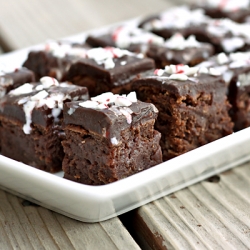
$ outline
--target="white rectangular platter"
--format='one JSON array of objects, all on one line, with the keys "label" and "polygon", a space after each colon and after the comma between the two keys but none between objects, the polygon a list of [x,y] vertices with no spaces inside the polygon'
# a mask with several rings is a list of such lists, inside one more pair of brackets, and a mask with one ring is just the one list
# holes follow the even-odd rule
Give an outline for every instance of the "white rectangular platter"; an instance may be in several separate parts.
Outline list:
[{"label": "white rectangular platter", "polygon": [[[62,178],[63,173],[53,174],[47,173],[0,155],[0,186],[1,188],[33,202],[52,210],[78,220],[86,222],[94,222],[103,221],[136,208],[161,197],[183,188],[250,160],[250,128],[247,128],[182,155],[137,174],[119,181],[109,184],[101,186],[92,186],[76,183]],[[0,63],[7,64],[17,67],[22,64],[31,48],[21,50],[0,56]],[[70,38],[71,41],[82,42],[84,38],[84,33]],[[39,48],[41,44],[33,48]]]}]

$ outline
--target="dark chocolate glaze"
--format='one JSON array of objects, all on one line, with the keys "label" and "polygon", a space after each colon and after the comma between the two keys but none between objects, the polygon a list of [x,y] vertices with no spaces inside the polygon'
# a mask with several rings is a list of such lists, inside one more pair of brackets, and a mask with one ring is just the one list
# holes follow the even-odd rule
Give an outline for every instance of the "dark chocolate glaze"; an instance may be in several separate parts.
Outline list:
[{"label": "dark chocolate glaze", "polygon": [[224,8],[213,8],[209,6],[205,3],[200,3],[202,4],[195,4],[191,5],[191,7],[192,9],[201,8],[205,11],[205,14],[213,18],[228,18],[236,22],[242,23],[244,22],[246,17],[250,15],[250,7],[249,5],[247,9],[237,9],[233,11],[226,11],[222,9]]},{"label": "dark chocolate glaze", "polygon": [[[78,59],[82,57],[75,55],[69,55],[67,54],[63,57],[59,57],[55,55],[51,52],[46,50],[34,51],[30,51],[27,58],[23,64],[23,66],[31,70],[35,73],[36,79],[36,81],[39,81],[41,77],[45,76],[49,76],[55,78],[59,81],[65,81],[67,74],[67,72],[71,64],[78,60]],[[87,44],[71,44],[72,48],[79,48],[86,49],[86,50],[90,48]]]},{"label": "dark chocolate glaze", "polygon": [[[63,117],[64,115],[64,125],[77,125],[82,127],[87,130],[91,133],[97,134],[100,136],[108,139],[115,138],[119,141],[121,131],[126,129],[132,126],[136,126],[137,123],[142,123],[145,121],[152,119],[156,119],[158,112],[154,105],[138,101],[127,108],[132,111],[132,122],[129,124],[125,115],[122,114],[118,115],[112,109],[118,110],[123,107],[113,107],[106,109],[98,110],[79,106],[79,101],[75,102],[71,102],[65,103],[64,108]],[[73,112],[71,115],[71,111]]]},{"label": "dark chocolate glaze", "polygon": [[[124,56],[120,58],[114,58],[115,67],[110,69],[105,69],[104,65],[100,65],[96,63],[94,59],[82,59],[73,64],[70,68],[68,74],[67,80],[75,84],[80,86],[84,86],[88,88],[90,96],[96,96],[102,93],[107,92],[111,92],[119,94],[126,94],[130,92],[130,86],[132,81],[138,78],[141,73],[155,68],[155,64],[153,60],[148,58],[139,58],[135,56]],[[125,64],[124,66],[123,61]]]},{"label": "dark chocolate glaze", "polygon": [[150,58],[154,59],[157,68],[163,68],[167,65],[174,64],[182,64],[192,66],[194,66],[199,63],[207,59],[213,55],[214,54],[214,50],[213,46],[207,43],[201,43],[201,47],[188,47],[184,49],[179,50],[175,49],[170,49],[165,46],[155,45],[148,45],[148,48],[145,49],[145,45],[141,50],[147,51],[146,52],[146,56]]},{"label": "dark chocolate glaze", "polygon": [[0,98],[1,96],[1,91],[3,95],[7,93],[11,90],[18,87],[24,83],[33,82],[35,81],[35,76],[33,72],[32,71],[25,68],[17,68],[12,72],[0,75]]},{"label": "dark chocolate glaze", "polygon": [[[26,94],[14,95],[8,94],[3,97],[0,101],[0,116],[4,116],[4,117],[9,119],[13,119],[20,122],[24,124],[26,121],[25,115],[22,104],[18,104],[18,101],[24,98],[33,96],[39,92],[35,88],[40,83],[32,83],[33,87],[34,85],[34,91],[30,93]],[[50,88],[44,89],[51,95],[60,93],[64,95],[64,102],[70,101],[74,99],[83,100],[87,100],[89,97],[87,88],[73,85],[70,85],[70,87],[52,86]],[[41,126],[45,127],[50,125],[50,124],[55,122],[52,115],[52,109],[45,105],[38,108],[34,108],[32,112],[32,122]],[[62,116],[62,110],[59,117],[60,119]],[[59,107],[54,107],[57,108]]]},{"label": "dark chocolate glaze", "polygon": [[165,73],[161,76],[157,76],[153,75],[145,77],[146,78],[139,79],[133,83],[132,89],[135,90],[139,87],[144,85],[147,86],[151,86],[155,88],[159,89],[159,91],[164,91],[166,90],[171,93],[177,96],[183,96],[187,95],[191,96],[195,96],[202,91],[207,92],[212,91],[216,88],[222,87],[226,90],[224,81],[221,76],[214,76],[207,74],[199,74],[195,77],[189,77],[189,79],[184,81],[180,80],[175,80],[169,79],[169,74]]}]

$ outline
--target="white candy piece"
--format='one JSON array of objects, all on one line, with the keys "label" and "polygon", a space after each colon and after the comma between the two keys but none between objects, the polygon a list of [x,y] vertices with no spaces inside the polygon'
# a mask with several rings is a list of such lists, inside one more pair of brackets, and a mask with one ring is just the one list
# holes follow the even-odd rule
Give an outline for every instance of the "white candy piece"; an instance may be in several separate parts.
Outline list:
[{"label": "white candy piece", "polygon": [[214,68],[209,68],[209,74],[215,76],[217,76],[221,75],[221,72],[217,70]]},{"label": "white candy piece", "polygon": [[31,93],[33,90],[33,85],[29,83],[26,83],[24,84],[19,87],[15,89],[10,91],[9,94],[12,95],[19,95]]},{"label": "white candy piece", "polygon": [[43,90],[39,92],[33,96],[32,95],[30,99],[33,101],[38,101],[47,97],[49,94],[47,91]]},{"label": "white candy piece", "polygon": [[137,99],[136,92],[134,91],[132,92],[130,92],[127,96],[127,97],[130,101],[135,103],[136,101],[137,103]]},{"label": "white candy piece", "polygon": [[156,69],[154,72],[154,74],[158,76],[162,76],[164,74],[165,70],[161,69]]},{"label": "white candy piece", "polygon": [[58,86],[59,84],[59,83],[56,79],[51,77],[46,76],[41,78],[40,77],[40,82],[41,82],[44,88],[48,88],[52,86]]},{"label": "white candy piece", "polygon": [[112,58],[108,58],[104,61],[104,65],[105,69],[111,69],[115,67],[115,64]]},{"label": "white candy piece", "polygon": [[122,96],[117,96],[116,100],[115,101],[115,105],[118,106],[124,106],[128,107],[131,106],[132,102],[127,98]]},{"label": "white candy piece", "polygon": [[88,100],[80,103],[79,102],[79,106],[87,108],[96,108],[98,105],[99,104],[95,101]]},{"label": "white candy piece", "polygon": [[177,80],[184,81],[188,79],[188,76],[184,74],[174,74],[170,75],[169,79]]},{"label": "white candy piece", "polygon": [[112,137],[111,139],[111,143],[114,145],[118,145],[119,142],[118,141],[116,137]]}]

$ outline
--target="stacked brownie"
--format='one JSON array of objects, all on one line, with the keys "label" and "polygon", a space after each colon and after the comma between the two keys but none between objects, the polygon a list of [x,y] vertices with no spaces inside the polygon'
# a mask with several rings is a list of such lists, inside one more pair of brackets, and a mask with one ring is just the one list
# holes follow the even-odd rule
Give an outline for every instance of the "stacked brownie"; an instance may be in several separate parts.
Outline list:
[{"label": "stacked brownie", "polygon": [[119,94],[128,93],[131,91],[131,85],[133,81],[139,77],[143,73],[147,71],[155,68],[155,64],[153,60],[149,58],[144,58],[143,54],[138,54],[130,52],[130,51],[112,47],[107,47],[103,48],[99,47],[88,50],[86,58],[79,59],[78,61],[72,64],[68,72],[67,80],[77,85],[84,86],[88,88],[90,96],[95,96],[105,92],[111,92]]},{"label": "stacked brownie", "polygon": [[32,71],[22,67],[20,68],[12,69],[7,69],[7,67],[0,67],[0,98],[1,98],[11,90],[18,87],[23,84],[28,82],[32,82],[35,81],[34,73]]},{"label": "stacked brownie", "polygon": [[233,130],[237,131],[245,128],[250,126],[250,52],[239,52],[237,53],[231,53],[227,55],[223,53],[221,53],[198,65],[202,67],[214,68],[221,73],[228,87],[228,93],[227,93],[229,101],[232,106],[230,110],[230,115],[235,125]]},{"label": "stacked brownie", "polygon": [[59,81],[65,81],[67,74],[69,68],[72,63],[81,58],[86,56],[86,52],[89,47],[86,45],[74,44],[67,42],[60,42],[53,41],[46,43],[43,49],[30,51],[27,58],[23,64],[23,66],[31,70],[35,73],[36,79],[38,82],[41,77],[45,76],[49,76],[55,78]]},{"label": "stacked brownie", "polygon": [[162,162],[162,156],[161,149],[159,145],[160,133],[154,130],[154,125],[158,112],[153,104],[141,102],[137,100],[135,93],[131,93],[126,96],[116,95],[109,92],[95,97],[88,101],[82,102],[70,102],[65,104],[64,109],[64,118],[66,138],[63,142],[65,156],[63,162],[64,177],[77,182],[94,185],[98,185],[105,184],[119,180],[158,164]]},{"label": "stacked brownie", "polygon": [[225,83],[219,72],[214,69],[200,68],[190,68],[186,65],[172,65],[166,67],[165,70],[156,70],[152,75],[134,82],[133,87],[137,94],[139,100],[154,104],[159,111],[159,115],[155,125],[155,129],[162,133],[161,145],[163,156],[163,160],[167,160],[232,133],[233,125],[229,116],[228,111],[230,107],[226,96],[227,88]]},{"label": "stacked brownie", "polygon": [[39,83],[26,83],[11,91],[0,99],[0,119],[1,125],[0,129],[1,139],[1,152],[3,155],[30,165],[42,170],[50,172],[55,172],[61,170],[62,159],[64,155],[61,143],[64,133],[62,129],[62,110],[65,102],[73,100],[88,100],[88,92],[86,88],[77,86],[67,83],[58,83],[55,79],[48,77],[43,77]]}]

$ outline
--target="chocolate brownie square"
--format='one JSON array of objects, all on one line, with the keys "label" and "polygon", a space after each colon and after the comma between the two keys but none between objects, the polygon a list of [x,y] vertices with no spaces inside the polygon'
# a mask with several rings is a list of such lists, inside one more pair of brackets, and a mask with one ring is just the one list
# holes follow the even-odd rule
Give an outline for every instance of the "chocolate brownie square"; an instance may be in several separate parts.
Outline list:
[{"label": "chocolate brownie square", "polygon": [[33,82],[35,81],[35,77],[33,72],[25,68],[21,67],[21,68],[12,69],[0,68],[0,98],[1,98],[11,90],[18,87],[23,84],[29,82]]},{"label": "chocolate brownie square", "polygon": [[235,125],[233,130],[237,131],[245,128],[250,126],[250,80],[249,76],[250,72],[250,52],[239,52],[235,53],[231,53],[227,55],[223,53],[221,53],[198,65],[200,67],[214,68],[221,73],[228,87],[228,91],[227,93],[230,104],[231,104],[230,115]]},{"label": "chocolate brownie square", "polygon": [[115,47],[123,49],[126,49],[130,51],[137,52],[141,50],[140,48],[142,45],[151,44],[159,45],[164,43],[164,39],[163,38],[145,30],[141,29],[130,24],[126,24],[111,29],[111,30],[103,34],[97,35],[90,34],[86,39],[86,43],[93,47]]},{"label": "chocolate brownie square", "polygon": [[160,112],[156,121],[155,129],[162,133],[161,142],[161,146],[163,154],[163,160],[167,160],[177,156],[232,133],[233,124],[228,113],[230,106],[227,99],[226,92],[227,88],[225,83],[219,73],[213,69],[205,69],[191,68],[186,65],[170,65],[164,70],[156,70],[151,76],[135,81],[132,87],[136,92],[139,100],[144,102],[153,103]]},{"label": "chocolate brownie square", "polygon": [[135,93],[130,93],[126,96],[115,95],[109,92],[95,97],[88,101],[82,102],[69,102],[64,105],[64,119],[66,139],[62,143],[64,149],[65,155],[63,162],[64,178],[85,184],[96,185],[100,185],[113,182],[149,168],[162,162],[162,156],[161,149],[159,145],[160,133],[154,130],[154,125],[158,112],[153,104],[144,103],[137,100]]},{"label": "chocolate brownie square", "polygon": [[225,18],[215,19],[208,20],[205,28],[201,32],[196,34],[197,40],[210,43],[214,46],[215,50],[217,53],[221,52],[230,53],[238,51],[245,51],[249,50],[250,46],[250,34],[249,36],[250,24],[248,23],[237,23],[229,19]]},{"label": "chocolate brownie square", "polygon": [[237,23],[227,18],[213,19],[205,15],[203,9],[193,9],[187,6],[180,6],[166,11],[157,16],[150,17],[142,21],[139,27],[152,32],[166,39],[177,33],[181,33],[185,38],[191,35],[195,35],[197,40],[201,42],[210,43],[213,45],[216,53],[223,52],[228,53],[238,51],[245,51],[249,50],[250,44],[250,35],[249,37],[250,24],[246,23]]},{"label": "chocolate brownie square", "polygon": [[84,86],[88,88],[90,96],[95,96],[107,92],[111,92],[119,94],[124,93],[129,93],[130,91],[131,83],[140,76],[141,73],[154,69],[155,65],[153,60],[148,58],[144,58],[142,54],[138,54],[130,52],[130,51],[112,47],[107,47],[103,48],[95,48],[88,50],[86,58],[83,58],[72,64],[68,72],[68,76],[67,80],[75,84],[80,86]]},{"label": "chocolate brownie square", "polygon": [[55,172],[61,170],[63,155],[63,150],[61,145],[61,141],[64,136],[62,128],[62,110],[65,102],[73,100],[88,100],[88,93],[86,88],[77,86],[67,83],[58,83],[55,79],[48,77],[43,77],[39,83],[26,83],[11,91],[0,100],[0,121],[2,125],[0,128],[1,138],[1,153],[5,156],[43,170],[50,172]]},{"label": "chocolate brownie square", "polygon": [[166,39],[170,38],[170,37],[176,33],[180,33],[185,37],[192,35],[196,35],[196,32],[201,32],[206,25],[206,23],[210,18],[203,13],[205,12],[201,9],[197,9],[193,10],[188,5],[182,5],[184,6],[179,6],[171,8],[157,15],[150,16],[145,18],[140,22],[139,27],[146,30],[154,33]]},{"label": "chocolate brownie square", "polygon": [[46,43],[43,49],[30,51],[28,54],[27,58],[23,64],[23,66],[33,71],[36,77],[36,81],[39,81],[40,78],[44,76],[49,76],[55,78],[59,81],[65,81],[68,69],[72,63],[81,58],[86,56],[86,52],[89,48],[89,46],[85,45],[76,44],[72,44],[68,42],[56,42],[51,41],[51,42]]},{"label": "chocolate brownie square", "polygon": [[213,18],[228,18],[236,22],[242,23],[249,14],[250,16],[250,1],[248,0],[239,1],[233,0],[216,0],[218,1],[210,0],[199,0],[194,6],[194,8],[200,8],[204,9],[206,15],[207,15]]},{"label": "chocolate brownie square", "polygon": [[186,65],[193,66],[209,58],[214,54],[214,50],[212,45],[207,43],[202,43],[196,40],[194,35],[189,36],[186,40],[180,33],[175,33],[171,38],[166,40],[163,45],[158,45],[150,44],[146,47],[142,47],[141,52],[146,54],[147,57],[154,59],[157,68],[163,68],[167,65],[174,64],[182,64]]}]

